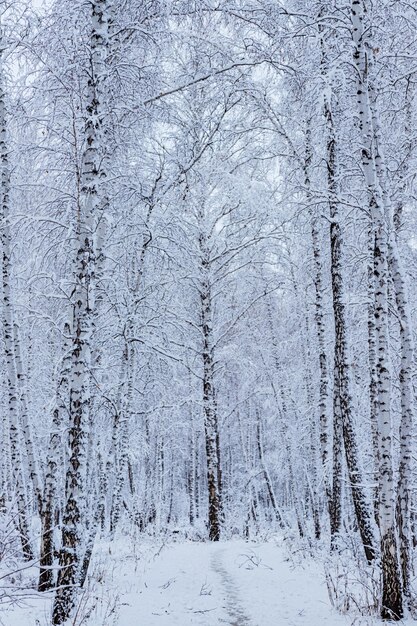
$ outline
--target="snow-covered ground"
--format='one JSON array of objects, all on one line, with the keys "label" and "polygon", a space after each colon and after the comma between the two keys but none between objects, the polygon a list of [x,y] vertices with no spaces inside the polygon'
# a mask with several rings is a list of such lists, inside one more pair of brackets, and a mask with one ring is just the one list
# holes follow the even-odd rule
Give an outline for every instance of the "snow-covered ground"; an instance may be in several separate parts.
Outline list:
[{"label": "snow-covered ground", "polygon": [[[350,615],[339,615],[330,604],[322,565],[306,559],[295,565],[280,541],[257,543],[237,540],[213,544],[192,542],[149,544],[118,542],[101,546],[96,553],[89,584],[81,600],[74,626],[186,626],[190,625],[269,626],[338,626],[375,624],[378,620]],[[50,598],[31,599],[24,607],[15,607],[0,614],[1,626],[49,626]]]},{"label": "snow-covered ground", "polygon": [[283,550],[271,544],[250,544],[240,541],[216,544],[189,543],[167,546],[148,568],[146,577],[138,575],[132,589],[132,573],[126,572],[123,600],[117,624],[128,626],[142,623],[147,626],[175,626],[220,624],[271,626],[280,623],[294,626],[346,624],[345,619],[332,613],[324,581],[307,569],[293,569],[283,556]]}]

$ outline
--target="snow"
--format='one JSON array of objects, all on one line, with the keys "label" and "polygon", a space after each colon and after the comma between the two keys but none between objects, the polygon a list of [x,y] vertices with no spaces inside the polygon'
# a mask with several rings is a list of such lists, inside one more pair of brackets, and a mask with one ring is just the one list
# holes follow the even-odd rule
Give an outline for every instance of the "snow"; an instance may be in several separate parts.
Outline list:
[{"label": "snow", "polygon": [[[378,624],[378,620],[352,615],[341,615],[334,610],[329,601],[323,568],[319,561],[298,558],[296,564],[281,539],[267,542],[248,542],[241,540],[214,543],[186,542],[165,542],[155,543],[118,540],[110,544],[104,542],[97,547],[87,587],[80,600],[78,615],[73,626],[186,626],[190,625],[271,626],[337,626]],[[25,606],[13,607],[0,614],[0,626],[48,626],[51,596],[39,596],[26,601]]]}]

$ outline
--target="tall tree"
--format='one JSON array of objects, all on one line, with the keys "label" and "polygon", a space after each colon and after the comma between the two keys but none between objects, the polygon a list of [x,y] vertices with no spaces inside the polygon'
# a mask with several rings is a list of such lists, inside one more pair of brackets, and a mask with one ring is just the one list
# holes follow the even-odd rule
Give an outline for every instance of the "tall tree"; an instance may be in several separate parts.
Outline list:
[{"label": "tall tree", "polygon": [[375,330],[377,339],[378,353],[376,368],[377,376],[377,409],[378,427],[380,492],[379,501],[379,518],[381,537],[382,583],[382,603],[381,614],[384,619],[401,619],[403,615],[403,605],[401,579],[397,553],[396,504],[396,493],[393,466],[391,406],[391,364],[389,346],[388,306],[389,258],[389,242],[387,232],[390,225],[386,223],[387,215],[383,192],[377,175],[375,138],[369,89],[368,66],[366,47],[368,43],[364,23],[364,8],[362,0],[352,0],[352,34],[354,45],[354,61],[356,72],[356,91],[362,143],[361,156],[368,196],[369,206],[375,237],[374,259],[375,293]]},{"label": "tall tree", "polygon": [[[102,134],[104,93],[102,84],[108,39],[109,7],[107,0],[96,0],[91,3],[90,60],[86,97],[85,124],[85,143],[82,157],[80,177],[80,193],[76,228],[77,250],[74,265],[74,287],[72,295],[74,317],[72,325],[72,352],[70,396],[69,457],[65,488],[66,498],[63,514],[62,543],[60,554],[60,564],[53,610],[53,624],[64,624],[75,607],[77,588],[80,581],[86,526],[86,449],[90,424],[91,392],[92,338],[95,306],[97,241],[95,236],[102,231],[103,209],[102,183],[103,175],[103,138]],[[99,237],[99,253],[103,245]]]},{"label": "tall tree", "polygon": [[3,308],[3,332],[7,372],[9,430],[11,455],[11,463],[15,478],[16,488],[16,499],[18,511],[18,524],[23,553],[26,559],[30,560],[34,558],[34,554],[29,533],[28,508],[24,486],[24,453],[20,447],[20,435],[22,426],[25,433],[25,441],[27,445],[28,469],[30,477],[34,482],[35,494],[38,498],[37,490],[39,486],[32,441],[26,414],[26,422],[21,424],[19,413],[19,388],[16,364],[13,305],[11,291],[11,241],[10,218],[10,172],[6,109],[4,57],[5,48],[2,28],[0,23],[0,148],[1,170],[1,221]]}]

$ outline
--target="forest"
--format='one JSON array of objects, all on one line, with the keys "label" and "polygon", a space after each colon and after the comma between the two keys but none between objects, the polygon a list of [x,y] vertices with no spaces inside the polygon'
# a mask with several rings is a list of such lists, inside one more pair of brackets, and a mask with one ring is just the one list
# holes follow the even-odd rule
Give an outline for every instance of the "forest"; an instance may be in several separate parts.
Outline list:
[{"label": "forest", "polygon": [[417,616],[417,486],[415,412],[417,305],[417,4],[405,0],[0,0],[0,316],[0,626],[216,626],[373,626],[387,622],[413,623]]}]

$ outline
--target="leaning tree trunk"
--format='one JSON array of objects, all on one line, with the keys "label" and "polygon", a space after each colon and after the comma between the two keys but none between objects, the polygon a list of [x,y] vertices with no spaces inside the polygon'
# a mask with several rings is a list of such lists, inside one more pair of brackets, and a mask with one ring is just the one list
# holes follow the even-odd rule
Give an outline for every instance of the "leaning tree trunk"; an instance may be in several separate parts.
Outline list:
[{"label": "leaning tree trunk", "polygon": [[385,210],[382,191],[376,173],[374,134],[367,72],[369,67],[366,44],[364,40],[364,9],[362,0],[352,0],[352,16],[354,52],[354,62],[356,74],[357,101],[362,144],[361,156],[369,202],[369,206],[375,235],[375,262],[374,266],[375,288],[375,329],[378,347],[377,368],[377,398],[380,490],[379,515],[381,544],[382,587],[381,618],[386,619],[400,619],[403,615],[403,603],[401,579],[397,554],[396,515],[396,493],[393,470],[391,407],[391,367],[389,349],[388,306],[388,259],[389,251]]},{"label": "leaning tree trunk", "polygon": [[398,312],[400,317],[401,349],[401,367],[400,376],[402,417],[400,428],[400,459],[398,489],[398,514],[399,526],[400,554],[404,593],[410,596],[410,567],[412,539],[412,514],[411,510],[412,496],[412,478],[415,467],[411,450],[414,433],[414,423],[415,415],[412,374],[414,349],[411,319],[404,268],[401,266],[397,243],[397,238],[401,225],[404,199],[407,195],[406,189],[407,185],[406,181],[409,173],[409,165],[412,161],[414,144],[410,130],[412,125],[412,103],[415,89],[411,76],[407,79],[406,102],[406,119],[404,131],[406,145],[404,151],[403,166],[400,170],[400,197],[393,213],[393,221],[395,229],[394,241],[391,246],[390,262],[396,294]]},{"label": "leaning tree trunk", "polygon": [[414,397],[413,382],[414,360],[414,346],[410,312],[409,310],[407,288],[396,242],[393,238],[390,247],[390,261],[391,273],[395,289],[397,308],[400,320],[401,358],[401,366],[399,375],[401,394],[401,418],[399,435],[400,439],[400,456],[398,477],[397,514],[399,537],[400,560],[402,573],[403,591],[406,596],[410,596],[411,552],[411,523],[412,451],[414,416]]},{"label": "leaning tree trunk", "polygon": [[331,104],[327,96],[324,100],[324,112],[327,129],[326,145],[327,159],[327,178],[329,198],[330,220],[331,275],[335,333],[334,372],[334,395],[335,421],[340,420],[347,466],[355,513],[366,557],[370,563],[375,557],[375,541],[372,527],[370,506],[366,494],[362,472],[359,462],[359,455],[354,428],[352,407],[353,401],[350,389],[350,377],[343,272],[343,240],[338,203],[336,199],[337,190],[336,175],[336,141]]}]

